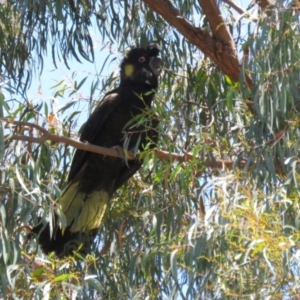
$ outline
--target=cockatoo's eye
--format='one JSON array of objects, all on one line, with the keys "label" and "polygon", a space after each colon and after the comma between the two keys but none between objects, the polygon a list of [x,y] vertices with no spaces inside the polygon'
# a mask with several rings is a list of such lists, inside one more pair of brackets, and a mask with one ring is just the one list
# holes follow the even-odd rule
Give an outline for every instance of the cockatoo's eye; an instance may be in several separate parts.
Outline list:
[{"label": "cockatoo's eye", "polygon": [[138,61],[142,63],[143,62],[145,62],[146,58],[143,56],[139,58]]}]

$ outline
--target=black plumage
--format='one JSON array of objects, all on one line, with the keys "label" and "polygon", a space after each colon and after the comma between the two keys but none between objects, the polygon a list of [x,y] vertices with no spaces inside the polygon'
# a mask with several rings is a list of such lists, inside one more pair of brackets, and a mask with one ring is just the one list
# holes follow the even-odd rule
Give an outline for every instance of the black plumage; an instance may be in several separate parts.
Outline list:
[{"label": "black plumage", "polygon": [[[91,241],[101,224],[105,211],[114,192],[122,185],[140,168],[142,163],[139,159],[131,160],[105,156],[80,150],[76,150],[68,177],[68,184],[62,195],[60,204],[66,219],[66,227],[62,228],[56,223],[51,233],[49,223],[45,224],[40,223],[32,230],[37,236],[42,249],[47,254],[53,251],[60,257],[69,254],[82,243],[85,248],[89,248]],[[134,126],[137,121],[129,122],[150,108],[158,85],[158,77],[161,73],[163,62],[159,56],[159,48],[155,43],[143,48],[134,48],[130,50],[122,61],[120,69],[121,74],[119,87],[112,91],[108,92],[86,122],[79,140],[104,147],[122,147],[126,144],[128,151],[138,146],[139,150],[150,140],[154,145],[157,141],[157,135],[156,128],[159,121],[155,118],[149,118],[150,125],[141,124]]]}]

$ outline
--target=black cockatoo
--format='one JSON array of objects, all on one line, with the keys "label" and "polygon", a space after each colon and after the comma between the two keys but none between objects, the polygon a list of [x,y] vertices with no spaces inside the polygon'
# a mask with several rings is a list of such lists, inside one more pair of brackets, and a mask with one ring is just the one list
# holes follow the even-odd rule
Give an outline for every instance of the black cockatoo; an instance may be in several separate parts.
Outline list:
[{"label": "black cockatoo", "polygon": [[[54,228],[50,231],[50,225],[40,223],[31,230],[37,237],[43,251],[47,254],[54,251],[59,256],[64,256],[70,254],[82,244],[88,249],[92,240],[101,224],[110,199],[115,191],[122,185],[141,167],[142,163],[138,158],[131,160],[105,156],[80,150],[76,150],[72,163],[68,179],[68,184],[62,195],[60,204],[66,219],[67,226],[61,229],[58,224],[54,224]],[[152,125],[148,126],[139,124],[134,128],[135,118],[150,108],[158,85],[158,78],[162,70],[163,62],[159,55],[160,50],[157,44],[150,44],[149,46],[131,49],[122,61],[120,69],[120,82],[119,87],[112,91],[108,92],[84,125],[80,140],[104,147],[122,147],[126,144],[128,151],[138,146],[139,150],[150,141],[155,145],[158,136],[156,130],[158,119],[152,116]],[[59,221],[56,216],[55,221]]]}]

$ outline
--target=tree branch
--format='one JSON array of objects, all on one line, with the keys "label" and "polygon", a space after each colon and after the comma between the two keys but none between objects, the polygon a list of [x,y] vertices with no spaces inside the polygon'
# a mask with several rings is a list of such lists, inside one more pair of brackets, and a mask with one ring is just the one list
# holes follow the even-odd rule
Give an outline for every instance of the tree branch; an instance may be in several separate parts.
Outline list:
[{"label": "tree branch", "polygon": [[[217,38],[221,36],[219,33],[216,37],[213,37],[203,30],[194,26],[183,17],[180,13],[172,4],[169,0],[142,0],[151,10],[159,14],[171,25],[175,28],[187,39],[213,61],[214,61],[224,74],[226,74],[233,82],[239,82],[240,72],[240,64],[232,38],[228,39],[228,35],[219,39]],[[253,86],[253,82],[248,74],[245,74],[247,87],[252,90]],[[209,8],[213,10],[213,2],[216,0],[205,0],[203,3]],[[250,111],[254,114],[254,110],[252,102],[250,100],[247,104]],[[218,26],[214,28],[214,30],[218,29],[224,22],[217,22]],[[211,19],[217,16],[211,16]],[[205,4],[208,1],[210,4]]]},{"label": "tree branch", "polygon": [[[48,140],[57,143],[63,143],[74,147],[78,149],[108,156],[123,158],[122,154],[117,149],[113,148],[107,148],[99,146],[94,145],[87,142],[83,142],[70,138],[64,136],[56,135],[52,134],[42,127],[36,124],[27,122],[16,121],[8,119],[2,118],[0,120],[10,124],[15,124],[13,125],[19,126],[33,128],[39,131],[44,135],[38,138],[21,135],[13,135],[9,138],[13,140],[18,140],[32,142],[41,144]],[[129,157],[127,159],[135,159],[133,158]]]},{"label": "tree branch", "polygon": [[[9,139],[14,140],[26,141],[28,142],[41,144],[47,141],[51,141],[55,143],[63,143],[74,147],[74,148],[95,153],[113,157],[123,158],[123,154],[119,152],[116,148],[107,148],[91,144],[87,142],[83,142],[70,138],[64,136],[56,135],[52,134],[42,127],[36,124],[28,122],[15,121],[10,119],[0,118],[1,121],[18,126],[33,128],[41,132],[43,136],[39,137],[36,137],[20,135],[15,134],[9,137]],[[196,158],[192,154],[188,153],[178,154],[160,150],[154,150],[153,154],[160,160],[164,160],[174,162],[186,162]],[[202,162],[205,167],[212,168],[232,168],[236,162],[229,160],[221,160],[208,158]],[[126,157],[128,160],[132,160],[136,158],[135,152],[131,151],[126,152]],[[247,162],[241,161],[238,166],[239,168],[243,168]]]},{"label": "tree branch", "polygon": [[237,54],[235,45],[233,39],[223,18],[219,8],[216,3],[215,0],[198,0],[201,7],[202,7],[203,11],[207,18],[214,37],[218,40],[223,42],[223,43],[228,45],[231,49],[233,53],[233,54],[237,59]]},{"label": "tree branch", "polygon": [[[171,153],[166,151],[159,150],[155,150],[155,155],[158,159],[163,160],[174,162],[185,162],[193,160],[195,158],[192,154],[188,153],[179,154],[175,153]],[[223,160],[213,159],[207,158],[206,160],[202,162],[205,167],[212,168],[216,168],[220,169],[225,167],[226,168],[232,168],[235,162],[231,160]],[[240,168],[242,168],[246,165],[246,161],[241,161],[239,165]]]},{"label": "tree branch", "polygon": [[244,15],[248,14],[246,13],[248,12],[241,7],[237,5],[234,1],[230,0],[224,0],[222,1],[228,4],[228,5],[234,9],[239,13]]}]

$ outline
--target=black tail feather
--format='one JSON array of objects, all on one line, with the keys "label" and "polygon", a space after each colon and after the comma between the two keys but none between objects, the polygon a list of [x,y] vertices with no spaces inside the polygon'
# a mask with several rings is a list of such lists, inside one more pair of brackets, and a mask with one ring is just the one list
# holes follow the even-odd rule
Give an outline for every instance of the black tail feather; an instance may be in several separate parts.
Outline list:
[{"label": "black tail feather", "polygon": [[50,227],[48,222],[46,225],[41,223],[32,229],[32,234],[38,237],[38,241],[40,245],[42,250],[45,254],[49,254],[53,251],[59,257],[64,257],[70,255],[75,251],[80,250],[81,253],[87,252],[88,247],[90,251],[90,246],[92,242],[95,235],[95,231],[79,232],[74,232],[76,233],[70,231],[70,226],[68,227],[62,232],[61,228],[57,226],[54,227],[52,237],[50,234]]}]

